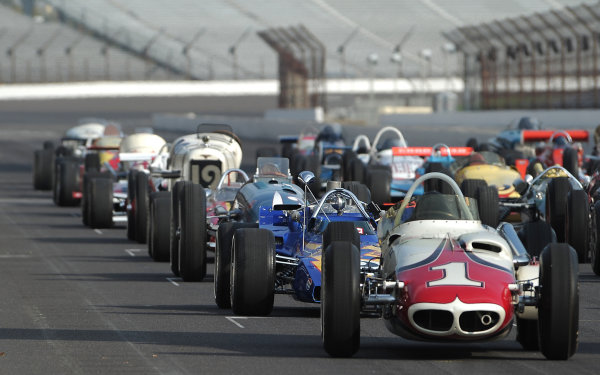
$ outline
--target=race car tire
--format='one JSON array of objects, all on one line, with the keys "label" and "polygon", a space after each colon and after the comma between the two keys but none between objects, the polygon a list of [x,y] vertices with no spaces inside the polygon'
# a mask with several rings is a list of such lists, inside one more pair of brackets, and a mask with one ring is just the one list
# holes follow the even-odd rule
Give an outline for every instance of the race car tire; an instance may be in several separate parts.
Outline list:
[{"label": "race car tire", "polygon": [[233,238],[230,288],[231,306],[234,314],[248,316],[265,316],[271,313],[274,302],[275,264],[275,239],[273,233],[267,229],[257,228],[242,228],[236,230]]},{"label": "race car tire", "polygon": [[171,193],[164,191],[150,193],[149,202],[149,216],[148,220],[149,224],[149,233],[148,244],[149,254],[154,261],[161,262],[169,261],[169,247],[170,245],[169,230],[171,210]]},{"label": "race car tire", "polygon": [[[349,221],[336,221],[328,224],[328,225],[323,234],[322,242],[323,242],[322,248],[325,249],[332,243],[336,241],[350,241],[357,249],[361,249],[360,235],[357,230],[353,222]],[[349,234],[352,234],[351,238],[349,238]]]},{"label": "race car tire", "polygon": [[580,177],[579,176],[578,169],[578,152],[575,148],[568,147],[563,150],[563,167],[576,178]]},{"label": "race car tire", "polygon": [[554,243],[547,246],[542,252],[540,258],[540,281],[541,291],[538,304],[540,348],[543,355],[547,358],[553,360],[566,360],[576,352],[578,342],[579,310],[578,275],[577,253],[567,244],[561,243]]},{"label": "race car tire", "polygon": [[39,190],[51,190],[53,186],[54,153],[53,149],[43,149],[34,151],[34,161],[33,172],[34,170],[33,181],[34,189]]},{"label": "race car tire", "polygon": [[257,149],[256,154],[256,158],[263,157],[274,157],[278,156],[277,150],[275,148],[271,147],[262,147]]},{"label": "race car tire", "polygon": [[569,181],[568,177],[557,177],[551,179],[547,187],[545,200],[546,204],[546,221],[549,222],[556,233],[558,242],[565,242],[565,235],[566,209],[568,195],[572,188]]},{"label": "race car tire", "polygon": [[[454,194],[454,192],[450,186],[445,182],[441,180],[437,179],[432,179],[424,181],[424,188],[425,192],[433,191],[437,191],[443,194]],[[425,169],[426,173],[434,172],[438,172],[443,173],[451,177],[453,177],[449,170],[442,165],[443,164],[438,162],[434,162],[428,164]]]},{"label": "race car tire", "polygon": [[175,276],[180,276],[179,265],[179,202],[184,186],[193,183],[189,181],[177,181],[172,190],[172,201],[171,208],[172,210],[170,226],[170,262],[171,270]]},{"label": "race car tire", "polygon": [[218,307],[222,309],[231,308],[230,289],[231,265],[231,249],[233,237],[236,230],[242,228],[258,228],[258,223],[249,223],[227,222],[219,225],[216,238],[215,255],[215,262],[214,289],[215,301]]},{"label": "race car tire", "polygon": [[371,198],[371,192],[367,186],[357,181],[342,181],[342,188],[348,190],[354,194],[358,199],[367,204],[371,203],[372,199]]},{"label": "race car tire", "polygon": [[103,177],[110,177],[105,173],[94,171],[89,172],[85,172],[83,176],[82,183],[81,213],[82,222],[85,226],[89,226],[90,204],[89,197],[91,193],[89,191],[89,182],[92,178]]},{"label": "race car tire", "polygon": [[349,241],[334,241],[325,248],[322,267],[321,314],[321,333],[324,350],[333,357],[350,357],[358,351],[360,344],[360,250]]},{"label": "race car tire", "polygon": [[550,243],[555,242],[551,227],[546,221],[534,221],[525,223],[523,230],[523,239],[524,245],[529,255],[533,257],[539,257],[543,249]]},{"label": "race car tire", "polygon": [[304,158],[306,158],[306,164],[305,169],[314,173],[315,176],[318,177],[321,175],[321,161],[318,155],[316,154],[311,154],[313,155],[308,155]]},{"label": "race car tire", "polygon": [[351,179],[351,180],[356,181],[360,181],[358,182],[365,183],[366,181],[366,169],[367,169],[365,165],[360,159],[356,158],[350,161]]},{"label": "race car tire", "polygon": [[53,150],[53,153],[55,147],[54,142],[50,141],[44,141],[43,144],[43,149],[48,149]]},{"label": "race car tire", "polygon": [[129,197],[127,197],[130,208],[127,209],[127,237],[129,240],[136,241],[135,224],[135,190],[135,181],[137,176],[138,170],[130,170],[128,174],[128,188],[127,192]]},{"label": "race car tire", "polygon": [[353,180],[351,165],[352,161],[356,159],[358,159],[356,152],[352,150],[346,150],[342,156],[342,177],[344,181],[349,181]]},{"label": "race car tire", "polygon": [[477,199],[477,191],[479,187],[487,187],[487,182],[482,179],[465,179],[460,183],[460,188],[464,196],[472,198]]},{"label": "race car tire", "polygon": [[281,149],[281,153],[282,157],[290,159],[290,163],[291,161],[291,160],[293,152],[293,143],[286,142],[282,144]]},{"label": "race car tire", "polygon": [[147,231],[148,221],[148,212],[149,202],[148,198],[149,194],[148,175],[143,172],[138,172],[135,179],[135,187],[134,206],[135,208],[134,212],[135,240],[141,244],[145,244],[147,241],[148,229]]},{"label": "race car tire", "polygon": [[377,204],[381,206],[385,203],[391,202],[391,191],[392,175],[389,170],[377,169],[372,170],[367,170],[367,185],[371,193],[371,200]]},{"label": "race car tire", "polygon": [[600,201],[596,201],[594,205],[594,214],[595,224],[594,228],[596,232],[596,240],[592,248],[591,255],[591,266],[594,273],[598,276],[600,276],[600,241],[598,236],[600,233]]},{"label": "race car tire", "polygon": [[516,317],[517,330],[517,334],[516,338],[518,343],[526,350],[539,350],[539,341],[538,320],[532,320],[524,319]]},{"label": "race car tire", "polygon": [[73,194],[77,189],[77,177],[79,173],[79,160],[72,158],[62,158],[56,162],[56,178],[54,188],[55,203],[59,206],[77,206],[80,202],[80,198],[73,198]]},{"label": "race car tire", "polygon": [[573,190],[569,192],[567,200],[567,219],[565,223],[565,241],[574,248],[577,254],[579,263],[586,263],[588,260],[589,222],[589,206],[587,193],[583,190]]},{"label": "race car tire", "polygon": [[306,170],[306,160],[305,156],[296,151],[292,156],[291,160],[290,161],[290,169],[293,176],[297,176],[302,171]]},{"label": "race car tire", "polygon": [[113,226],[113,184],[111,178],[103,177],[93,177],[88,182],[88,187],[89,197],[87,198],[89,206],[89,226],[92,228],[107,228]]},{"label": "race car tire", "polygon": [[96,171],[100,170],[100,158],[98,153],[89,153],[85,155],[84,164],[84,169],[86,172],[95,170]]},{"label": "race car tire", "polygon": [[183,280],[187,282],[203,280],[206,274],[206,200],[205,190],[200,184],[185,184],[181,193],[179,203],[179,213],[180,217],[179,226],[180,235],[179,244],[179,273]]},{"label": "race car tire", "polygon": [[480,186],[477,190],[478,209],[481,222],[493,228],[497,227],[499,220],[499,199],[497,189],[495,186]]},{"label": "race car tire", "polygon": [[541,162],[540,162],[536,160],[532,160],[528,165],[526,169],[526,174],[527,174],[531,175],[534,179],[536,177],[543,172],[544,168]]}]

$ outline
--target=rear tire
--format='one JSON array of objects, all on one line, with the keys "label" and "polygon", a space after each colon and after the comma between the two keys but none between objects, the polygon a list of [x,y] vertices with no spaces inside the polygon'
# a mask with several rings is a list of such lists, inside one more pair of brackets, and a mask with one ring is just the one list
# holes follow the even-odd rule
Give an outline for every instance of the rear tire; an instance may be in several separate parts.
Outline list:
[{"label": "rear tire", "polygon": [[565,242],[565,230],[566,214],[567,198],[572,188],[569,181],[568,177],[555,177],[557,178],[552,178],[548,185],[546,193],[546,221],[549,222],[556,233],[558,242]]},{"label": "rear tire", "polygon": [[86,172],[91,171],[99,171],[100,169],[100,158],[98,153],[88,153],[85,155],[84,164],[84,169]]},{"label": "rear tire", "polygon": [[172,210],[170,228],[170,263],[172,272],[176,276],[180,276],[179,265],[179,200],[185,185],[193,184],[189,181],[177,181],[172,190],[172,203],[171,208]]},{"label": "rear tire", "polygon": [[576,352],[578,341],[579,305],[578,282],[578,265],[576,252],[566,243],[549,244],[542,252],[540,258],[540,279],[541,293],[538,304],[540,348],[543,355],[547,358],[553,360],[566,360]]},{"label": "rear tire", "polygon": [[348,190],[354,194],[358,199],[367,204],[371,203],[372,199],[371,198],[371,192],[367,186],[357,181],[342,181],[342,188]]},{"label": "rear tire", "polygon": [[480,186],[477,190],[477,195],[478,207],[480,219],[482,223],[491,227],[495,229],[498,225],[499,219],[499,201],[498,192],[495,186]]},{"label": "rear tire", "polygon": [[563,164],[564,168],[576,178],[579,178],[578,157],[578,152],[575,148],[568,147],[563,150]]},{"label": "rear tire", "polygon": [[596,241],[595,245],[592,249],[591,256],[591,264],[593,272],[598,276],[600,276],[600,238],[598,237],[600,234],[600,201],[597,201],[594,206],[595,224],[596,237]]},{"label": "rear tire", "polygon": [[[437,191],[443,194],[454,194],[453,189],[444,181],[437,179],[433,179],[424,181],[424,192]],[[452,178],[450,171],[441,164],[443,163],[435,162],[433,163],[429,163],[426,167],[426,173],[435,172],[439,172],[447,175]]]},{"label": "rear tire", "polygon": [[524,245],[529,255],[533,257],[539,257],[543,249],[549,244],[554,242],[551,225],[543,221],[526,222],[523,229],[524,233]]},{"label": "rear tire", "polygon": [[359,159],[355,158],[350,160],[351,180],[356,181],[360,181],[358,182],[365,183],[366,181],[366,167],[364,163]]},{"label": "rear tire", "polygon": [[254,316],[265,316],[271,313],[274,302],[275,260],[275,241],[273,233],[269,230],[257,228],[256,229],[242,228],[235,231],[233,240],[230,289],[232,311],[237,315]]},{"label": "rear tire", "polygon": [[330,222],[324,232],[322,242],[323,243],[322,248],[325,249],[332,243],[338,241],[350,241],[357,249],[361,249],[360,235],[356,229],[355,224],[350,221],[337,221],[333,222]]},{"label": "rear tire", "polygon": [[44,149],[34,151],[33,181],[34,189],[39,190],[51,190],[53,186],[53,177],[54,155],[53,149]]},{"label": "rear tire", "polygon": [[128,205],[131,207],[127,209],[127,239],[134,241],[136,240],[135,225],[135,205],[136,177],[139,172],[136,170],[130,170],[128,174]]},{"label": "rear tire", "polygon": [[112,179],[103,177],[96,177],[88,180],[88,188],[90,195],[87,199],[89,204],[89,224],[91,228],[107,228],[113,226],[113,186]]},{"label": "rear tire", "polygon": [[587,193],[583,190],[571,190],[567,199],[567,218],[565,226],[565,239],[576,251],[579,263],[584,263],[588,262],[589,221],[589,213],[590,213]]},{"label": "rear tire", "polygon": [[359,250],[350,241],[334,241],[325,248],[322,267],[321,318],[321,324],[322,340],[325,351],[333,357],[350,357],[356,353],[360,345],[360,257]]},{"label": "rear tire", "polygon": [[171,216],[171,193],[162,191],[156,192],[150,194],[150,209],[148,221],[149,223],[149,239],[148,243],[149,253],[153,260],[159,262],[164,262],[169,261],[170,254],[169,251],[170,240],[169,236]]},{"label": "rear tire", "polygon": [[258,224],[250,223],[227,222],[219,225],[216,238],[215,255],[214,295],[217,306],[222,309],[231,308],[230,290],[232,242],[235,231],[242,228],[258,228]]},{"label": "rear tire", "polygon": [[149,202],[148,197],[149,193],[148,176],[145,172],[138,172],[135,179],[135,199],[134,204],[135,208],[134,212],[135,238],[138,243],[145,244],[147,241],[148,229],[147,231],[148,221],[148,212]]},{"label": "rear tire", "polygon": [[182,191],[179,202],[179,228],[180,232],[179,247],[179,273],[183,280],[187,282],[192,281],[201,281],[206,274],[206,197],[204,188],[198,184],[185,184]]},{"label": "rear tire", "polygon": [[465,179],[460,183],[460,188],[464,196],[472,198],[477,199],[477,191],[479,187],[487,187],[487,182],[482,179]]},{"label": "rear tire", "polygon": [[371,199],[378,205],[382,206],[386,203],[391,203],[391,191],[392,175],[390,171],[381,169],[376,169],[374,170],[367,170],[367,185],[371,193]]},{"label": "rear tire", "polygon": [[56,176],[54,196],[55,196],[55,203],[59,206],[77,206],[80,202],[80,198],[73,198],[73,193],[77,191],[78,187],[77,181],[79,174],[79,166],[80,164],[78,159],[70,158],[62,158],[58,160],[56,167]]}]

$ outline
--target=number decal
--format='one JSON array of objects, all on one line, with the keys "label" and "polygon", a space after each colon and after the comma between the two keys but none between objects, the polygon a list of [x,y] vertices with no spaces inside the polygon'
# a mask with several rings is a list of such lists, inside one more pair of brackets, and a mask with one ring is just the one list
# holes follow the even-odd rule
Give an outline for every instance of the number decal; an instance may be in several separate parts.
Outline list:
[{"label": "number decal", "polygon": [[469,279],[468,274],[467,263],[455,262],[429,268],[432,270],[443,270],[443,277],[437,280],[428,282],[427,287],[454,285],[452,286],[463,286],[484,287],[484,282]]}]

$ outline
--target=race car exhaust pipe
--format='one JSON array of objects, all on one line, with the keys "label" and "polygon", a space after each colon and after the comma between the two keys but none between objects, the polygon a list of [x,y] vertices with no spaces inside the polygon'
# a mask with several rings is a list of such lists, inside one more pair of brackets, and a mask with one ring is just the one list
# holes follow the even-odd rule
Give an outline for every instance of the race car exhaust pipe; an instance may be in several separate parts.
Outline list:
[{"label": "race car exhaust pipe", "polygon": [[489,326],[493,321],[492,317],[488,314],[483,314],[480,318],[481,323],[485,326]]}]

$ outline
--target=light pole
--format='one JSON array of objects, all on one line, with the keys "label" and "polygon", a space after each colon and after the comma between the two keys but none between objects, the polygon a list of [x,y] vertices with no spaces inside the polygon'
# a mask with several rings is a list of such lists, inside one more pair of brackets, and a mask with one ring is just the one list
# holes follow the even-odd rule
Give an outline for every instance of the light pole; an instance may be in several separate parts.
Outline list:
[{"label": "light pole", "polygon": [[452,89],[454,88],[451,80],[450,79],[450,70],[448,66],[448,55],[450,55],[456,53],[457,49],[455,44],[453,43],[448,42],[443,44],[441,48],[444,56],[444,73],[446,80],[446,89]]},{"label": "light pole", "polygon": [[346,70],[345,49],[346,45],[355,37],[358,32],[360,28],[361,27],[356,27],[346,39],[339,45],[337,49],[337,53],[340,55],[341,69],[341,74],[342,78],[346,78]]},{"label": "light pole", "polygon": [[229,48],[229,53],[232,57],[233,78],[236,80],[238,79],[238,66],[237,53],[237,49],[240,43],[250,34],[251,29],[252,28],[248,27],[233,44]]},{"label": "light pole", "polygon": [[432,57],[433,53],[431,49],[425,48],[427,49],[422,49],[420,52],[420,56],[423,60],[425,62],[425,66],[423,67],[422,74],[423,86],[424,92],[428,91],[429,87],[429,85],[426,81],[431,77],[431,73]]},{"label": "light pole", "polygon": [[370,125],[374,126],[376,125],[377,115],[375,105],[375,94],[374,90],[375,70],[376,65],[378,64],[379,58],[377,53],[372,53],[367,56],[367,63],[369,67],[369,76],[370,74],[369,83],[369,95],[370,109],[369,114],[370,112],[369,121]]},{"label": "light pole", "polygon": [[402,76],[402,66],[403,58],[402,54],[398,51],[393,53],[390,58],[391,62],[397,65],[397,69],[394,81],[394,102],[395,106],[398,102],[399,98],[399,81]]}]

